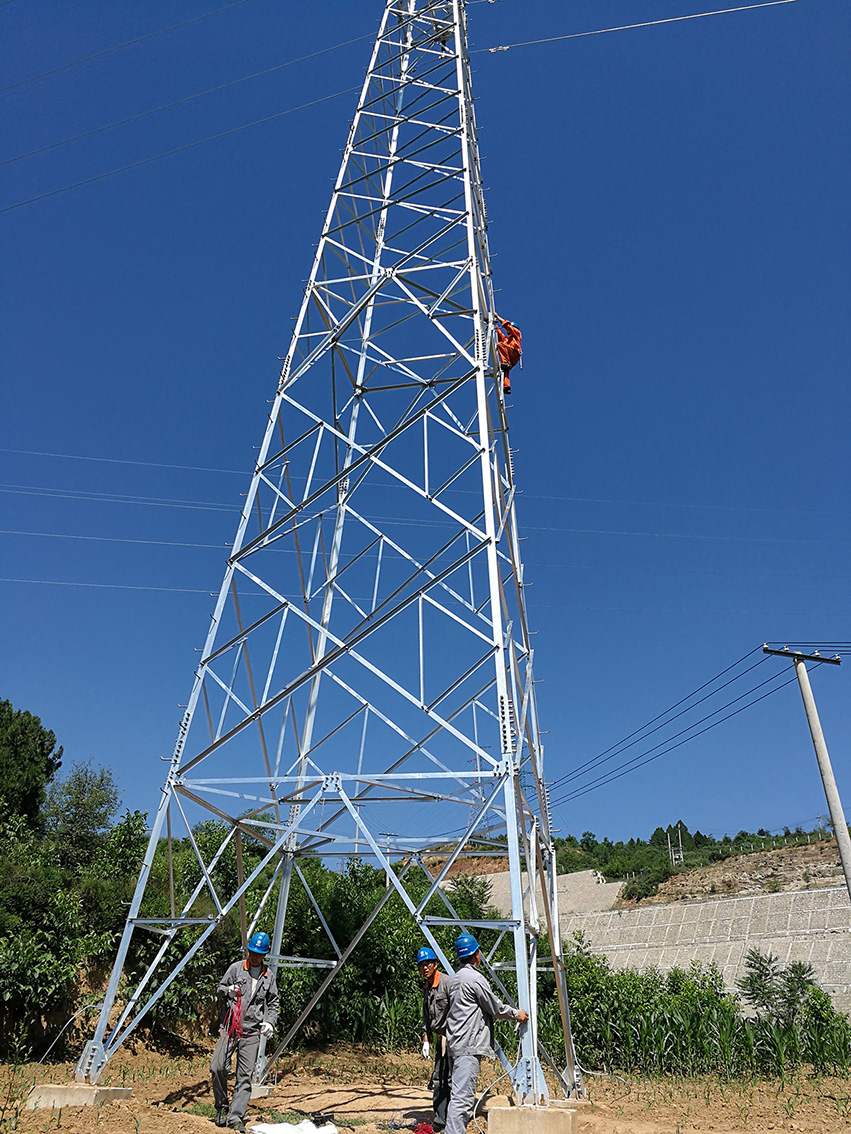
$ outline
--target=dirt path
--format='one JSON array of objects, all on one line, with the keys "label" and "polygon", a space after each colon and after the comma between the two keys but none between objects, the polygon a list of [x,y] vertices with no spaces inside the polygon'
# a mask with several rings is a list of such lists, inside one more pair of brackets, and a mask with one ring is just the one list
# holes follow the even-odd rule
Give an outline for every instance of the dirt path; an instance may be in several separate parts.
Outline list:
[{"label": "dirt path", "polygon": [[[783,1085],[776,1082],[738,1082],[723,1084],[714,1079],[633,1081],[626,1085],[613,1079],[591,1079],[588,1103],[581,1107],[579,1134],[690,1134],[712,1131],[722,1134],[751,1134],[770,1130],[825,1134],[851,1130],[851,1080],[831,1078],[811,1079],[802,1074]],[[130,1100],[97,1108],[65,1108],[61,1111],[24,1111],[22,1098],[35,1082],[70,1082],[72,1065],[0,1067],[0,1132],[28,1134],[58,1130],[73,1134],[86,1134],[96,1127],[103,1134],[173,1134],[215,1131],[207,1067],[209,1053],[198,1047],[183,1054],[164,1054],[139,1048],[134,1052],[121,1052],[109,1063],[104,1084],[131,1086],[133,1094]],[[428,1073],[422,1060],[339,1047],[333,1051],[293,1055],[282,1061],[278,1081],[269,1097],[251,1104],[248,1122],[297,1120],[308,1112],[332,1111],[342,1134],[391,1134],[430,1119],[430,1093],[424,1085]],[[481,1091],[500,1074],[501,1068],[485,1063],[479,1085]],[[488,1126],[485,1116],[479,1120],[484,1134]],[[472,1123],[468,1134],[479,1134]]]}]

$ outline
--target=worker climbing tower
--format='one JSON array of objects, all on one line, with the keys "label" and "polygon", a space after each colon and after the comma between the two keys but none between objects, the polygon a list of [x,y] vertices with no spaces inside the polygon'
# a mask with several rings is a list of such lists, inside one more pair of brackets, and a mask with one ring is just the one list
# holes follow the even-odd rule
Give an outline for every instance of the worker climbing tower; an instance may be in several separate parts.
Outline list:
[{"label": "worker climbing tower", "polygon": [[[271,965],[312,967],[326,973],[274,1051],[261,1050],[255,1077],[263,1079],[388,900],[404,904],[447,969],[453,968],[448,942],[463,928],[481,936],[486,969],[504,997],[530,1013],[510,1069],[518,1098],[534,1105],[548,1098],[540,1060],[548,1062],[565,1093],[583,1089],[571,1037],[559,932],[555,869],[515,515],[515,486],[496,343],[493,296],[463,0],[387,0],[187,707],[97,1027],[76,1068],[77,1080],[97,1082],[108,1058],[147,1016],[225,918],[240,918],[243,941],[259,925],[273,927]],[[356,935],[340,942],[311,885],[309,859],[334,863],[354,854],[387,872],[388,887]],[[512,912],[505,919],[461,920],[441,884],[459,858],[496,854],[509,860]],[[544,1052],[537,1038],[536,987],[539,953],[554,967],[564,1033],[564,1053]],[[293,887],[306,896],[327,938],[327,957],[297,957],[283,953]],[[179,837],[198,860],[195,886],[177,899],[171,847]],[[155,872],[169,873],[170,908],[155,907],[145,887]]]}]

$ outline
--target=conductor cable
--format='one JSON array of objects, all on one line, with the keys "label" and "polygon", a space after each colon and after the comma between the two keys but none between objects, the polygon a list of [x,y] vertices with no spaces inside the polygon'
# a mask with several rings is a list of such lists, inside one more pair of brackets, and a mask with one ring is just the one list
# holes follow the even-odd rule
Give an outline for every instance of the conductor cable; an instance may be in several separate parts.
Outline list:
[{"label": "conductor cable", "polygon": [[95,59],[158,36],[165,33],[198,21],[207,17],[246,3],[248,0],[233,0],[235,1],[222,7],[199,15],[170,26],[134,39],[94,53],[88,56],[59,66],[0,88],[0,94],[37,80],[77,66]]},{"label": "conductor cable", "polygon": [[359,91],[360,87],[351,87],[301,105],[284,110],[205,138],[106,172],[7,206],[0,208],[0,213],[4,213],[20,207],[40,201],[82,186],[96,182],[120,173],[146,165],[158,160],[243,131],[257,125],[266,123],[355,91]]},{"label": "conductor cable", "polygon": [[0,167],[112,129],[187,103],[213,93],[228,89],[255,78],[267,75],[368,38],[372,38],[371,34],[337,44],[234,80],[193,94],[164,105],[140,112],[124,119],[113,122],[12,157],[0,160]]},{"label": "conductor cable", "polygon": [[[572,771],[559,778],[550,785],[551,790],[562,786],[566,783],[575,778],[585,770],[589,770],[601,766],[617,756],[622,754],[630,748],[646,739],[675,720],[689,712],[698,705],[704,702],[714,696],[722,690],[749,673],[759,665],[766,661],[767,657],[760,657],[759,660],[742,672],[729,680],[710,693],[705,694],[703,697],[696,701],[648,732],[643,731],[651,724],[665,716],[684,702],[691,699],[695,694],[703,689],[708,685],[712,684],[731,669],[738,665],[758,649],[758,647],[747,654],[732,666],[729,667],[710,681],[705,683],[686,697],[682,699],[669,709],[655,718],[646,725],[632,733],[622,741],[601,753],[600,756],[594,758],[581,765]],[[711,714],[697,722],[689,728],[701,723],[722,710],[742,698],[762,687],[758,685],[750,690],[733,701],[729,702]],[[633,740],[628,745],[624,742],[638,733],[644,733],[644,735]],[[678,733],[667,739],[674,739],[682,733]],[[769,682],[765,682],[761,685],[767,684]],[[662,741],[663,744],[668,741]]]},{"label": "conductor cable", "polygon": [[[583,785],[552,803],[551,807],[559,806],[613,781],[641,767],[678,748],[736,715],[755,705],[785,687],[798,681],[796,675],[750,702],[734,710],[726,716],[708,725],[698,732],[686,737],[677,743],[643,760],[641,759],[646,753],[639,754],[620,768],[614,770],[609,774],[587,785]],[[748,692],[753,692],[762,686],[758,686]],[[688,729],[682,731],[687,731],[696,726],[693,725]],[[763,686],[769,682],[763,682]],[[648,752],[654,752],[651,748]],[[719,709],[715,712],[723,711]],[[703,719],[707,721],[708,717]],[[728,702],[732,704],[736,702]]]},{"label": "conductor cable", "polygon": [[765,2],[720,10],[697,13],[628,25],[624,25],[558,36],[488,48],[475,49],[474,53],[486,51],[493,53],[508,51],[511,47],[520,47],[569,40],[588,36],[684,21],[782,4],[796,2],[796,0],[765,0]]}]

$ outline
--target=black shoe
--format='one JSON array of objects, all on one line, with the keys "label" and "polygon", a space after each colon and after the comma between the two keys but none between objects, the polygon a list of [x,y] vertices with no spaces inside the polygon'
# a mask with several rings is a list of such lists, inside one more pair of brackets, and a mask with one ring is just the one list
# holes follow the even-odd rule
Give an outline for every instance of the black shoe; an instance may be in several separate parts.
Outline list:
[{"label": "black shoe", "polygon": [[232,1121],[228,1123],[228,1128],[244,1134],[246,1128],[243,1119],[237,1119],[236,1121]]},{"label": "black shoe", "polygon": [[217,1110],[215,1118],[215,1125],[218,1127],[226,1127],[228,1122],[229,1107],[225,1105]]}]

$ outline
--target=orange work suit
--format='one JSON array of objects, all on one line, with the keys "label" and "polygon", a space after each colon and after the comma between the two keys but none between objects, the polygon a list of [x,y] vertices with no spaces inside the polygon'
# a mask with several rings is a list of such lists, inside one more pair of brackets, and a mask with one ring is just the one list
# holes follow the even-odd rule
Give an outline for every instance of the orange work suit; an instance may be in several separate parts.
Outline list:
[{"label": "orange work suit", "polygon": [[522,351],[522,338],[520,329],[507,320],[498,318],[502,326],[496,325],[497,347],[503,378],[503,389],[505,393],[510,393],[510,370],[520,359]]}]

